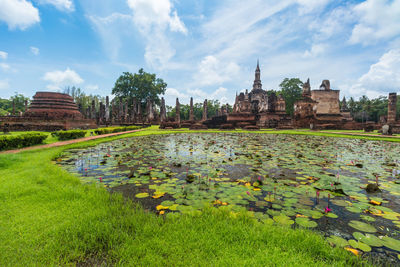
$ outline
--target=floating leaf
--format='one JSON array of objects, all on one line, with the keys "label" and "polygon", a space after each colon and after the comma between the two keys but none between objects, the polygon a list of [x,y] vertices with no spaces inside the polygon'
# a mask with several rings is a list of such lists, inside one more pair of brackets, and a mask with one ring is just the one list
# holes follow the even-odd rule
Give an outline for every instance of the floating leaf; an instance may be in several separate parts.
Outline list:
[{"label": "floating leaf", "polygon": [[309,220],[309,218],[299,217],[296,218],[296,223],[301,226],[308,228],[312,228],[317,226],[318,224],[314,221]]},{"label": "floating leaf", "polygon": [[377,231],[372,225],[359,221],[353,220],[352,219],[349,223],[349,227],[350,226],[358,230],[365,232],[373,233]]},{"label": "floating leaf", "polygon": [[400,251],[400,241],[390,237],[386,236],[384,236],[383,238],[382,236],[382,241],[383,245],[391,249],[398,251]]},{"label": "floating leaf", "polygon": [[327,238],[327,241],[339,247],[344,247],[348,245],[348,241],[345,239],[341,237],[335,236],[331,236]]},{"label": "floating leaf", "polygon": [[134,196],[137,198],[145,198],[149,196],[149,193],[145,192],[143,193],[139,193]]},{"label": "floating leaf", "polygon": [[283,225],[290,225],[294,223],[294,221],[290,219],[291,218],[285,215],[277,215],[279,216],[275,216],[274,215],[273,220],[276,222]]},{"label": "floating leaf", "polygon": [[371,234],[366,233],[365,235],[359,232],[354,232],[353,235],[357,240],[362,242],[370,246],[379,247],[380,247],[383,245],[381,239]]}]

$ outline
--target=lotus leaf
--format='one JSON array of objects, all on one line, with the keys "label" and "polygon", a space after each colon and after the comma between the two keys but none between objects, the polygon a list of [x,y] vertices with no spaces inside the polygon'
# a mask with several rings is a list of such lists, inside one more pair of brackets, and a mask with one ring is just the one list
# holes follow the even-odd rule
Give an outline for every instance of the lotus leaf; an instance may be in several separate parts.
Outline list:
[{"label": "lotus leaf", "polygon": [[381,238],[383,245],[383,246],[387,247],[396,251],[400,252],[400,241],[390,237],[386,236],[385,236]]},{"label": "lotus leaf", "polygon": [[290,225],[294,223],[294,221],[290,219],[291,218],[285,215],[277,215],[279,216],[275,216],[274,215],[273,220],[276,222],[283,225]]},{"label": "lotus leaf", "polygon": [[341,237],[335,236],[331,236],[327,238],[327,241],[339,247],[344,247],[348,245],[349,244],[347,240]]},{"label": "lotus leaf", "polygon": [[143,193],[139,193],[134,196],[137,198],[145,198],[149,196],[149,193],[145,192]]},{"label": "lotus leaf", "polygon": [[309,218],[299,217],[296,218],[296,223],[301,226],[305,227],[310,228],[316,227],[318,224],[314,221],[309,220]]},{"label": "lotus leaf", "polygon": [[349,223],[349,227],[350,226],[354,228],[363,232],[366,232],[373,233],[377,231],[372,225],[359,221],[353,220],[352,219]]}]

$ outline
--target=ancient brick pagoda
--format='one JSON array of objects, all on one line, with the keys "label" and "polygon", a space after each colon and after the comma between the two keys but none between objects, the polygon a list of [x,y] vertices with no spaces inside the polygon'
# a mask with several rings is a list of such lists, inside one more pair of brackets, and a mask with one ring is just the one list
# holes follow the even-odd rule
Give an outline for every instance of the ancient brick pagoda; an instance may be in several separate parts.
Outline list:
[{"label": "ancient brick pagoda", "polygon": [[24,115],[24,116],[29,117],[37,117],[51,119],[75,119],[79,120],[83,119],[83,116],[79,110],[72,97],[67,94],[51,92],[38,92],[33,96],[33,100]]},{"label": "ancient brick pagoda", "polygon": [[33,97],[33,99],[23,116],[16,116],[0,117],[0,123],[8,128],[9,130],[18,131],[36,130],[41,131],[51,131],[75,129],[84,129],[97,128],[96,121],[89,119],[85,119],[79,110],[72,97],[66,94],[53,92],[37,92]]}]

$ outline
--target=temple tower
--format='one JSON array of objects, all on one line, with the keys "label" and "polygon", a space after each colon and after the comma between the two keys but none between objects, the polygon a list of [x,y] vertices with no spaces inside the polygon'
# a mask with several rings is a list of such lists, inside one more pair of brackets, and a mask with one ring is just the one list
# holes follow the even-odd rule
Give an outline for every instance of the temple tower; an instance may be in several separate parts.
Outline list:
[{"label": "temple tower", "polygon": [[255,72],[255,79],[253,85],[253,90],[262,89],[262,85],[260,77],[260,73],[259,62],[257,59],[257,66]]},{"label": "temple tower", "polygon": [[179,125],[180,123],[180,105],[179,100],[180,99],[176,98],[176,116],[175,120]]},{"label": "temple tower", "polygon": [[191,96],[190,101],[190,110],[189,117],[189,121],[194,121],[194,116],[193,103],[193,99]]}]

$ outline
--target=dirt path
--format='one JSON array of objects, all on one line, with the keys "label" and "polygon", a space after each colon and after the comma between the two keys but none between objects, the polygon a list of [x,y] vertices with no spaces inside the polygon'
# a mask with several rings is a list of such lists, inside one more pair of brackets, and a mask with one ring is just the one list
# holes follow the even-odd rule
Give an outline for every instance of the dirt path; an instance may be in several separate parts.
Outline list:
[{"label": "dirt path", "polygon": [[50,144],[40,145],[23,148],[20,149],[10,150],[0,152],[0,154],[14,154],[23,151],[48,148],[55,147],[57,147],[75,143],[83,142],[97,139],[102,138],[114,136],[131,133],[136,132],[142,130],[140,129],[137,130],[134,130],[122,132],[113,133],[101,135],[85,137],[83,138],[64,141],[57,142]]}]

